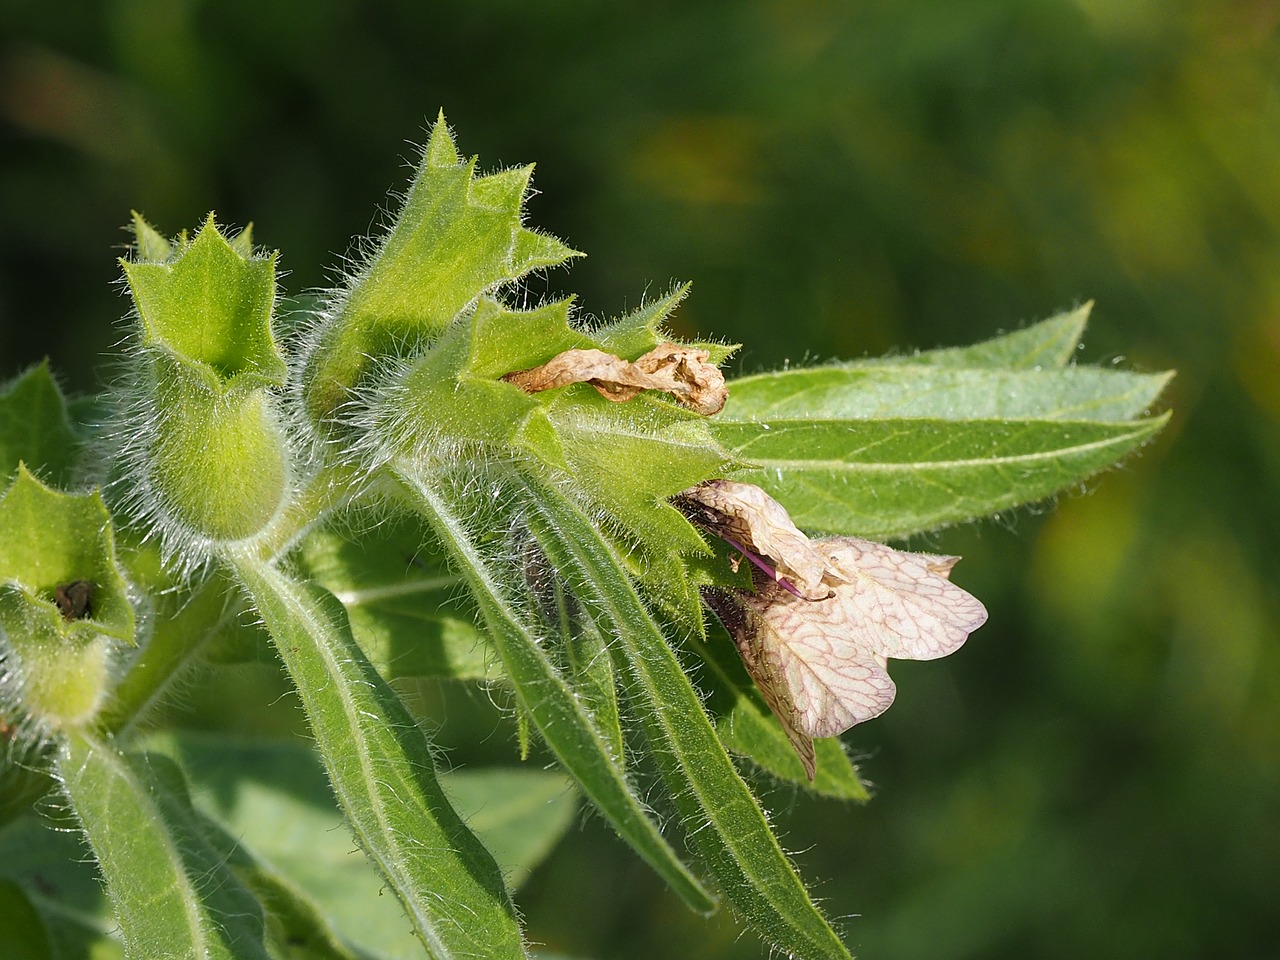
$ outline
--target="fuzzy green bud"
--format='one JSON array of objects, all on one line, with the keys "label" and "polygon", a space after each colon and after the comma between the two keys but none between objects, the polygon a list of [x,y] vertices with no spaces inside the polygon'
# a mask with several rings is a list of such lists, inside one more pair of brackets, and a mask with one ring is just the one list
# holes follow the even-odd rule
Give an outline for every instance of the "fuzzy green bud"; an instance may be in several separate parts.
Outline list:
[{"label": "fuzzy green bud", "polygon": [[154,230],[138,220],[138,256],[168,254],[161,261],[129,260],[122,263],[138,310],[141,342],[137,380],[140,390],[122,431],[131,476],[140,482],[127,493],[139,512],[157,524],[168,542],[233,541],[253,536],[267,526],[288,497],[290,481],[289,447],[273,389],[284,384],[287,367],[273,340],[270,325],[275,293],[275,256],[253,256],[245,233],[229,241],[210,218],[192,240],[163,246]]}]

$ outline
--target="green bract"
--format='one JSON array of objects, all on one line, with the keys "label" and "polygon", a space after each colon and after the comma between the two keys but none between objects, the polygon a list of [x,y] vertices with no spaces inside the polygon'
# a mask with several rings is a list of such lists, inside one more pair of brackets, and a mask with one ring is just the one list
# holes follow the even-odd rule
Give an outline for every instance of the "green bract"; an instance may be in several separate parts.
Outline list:
[{"label": "green bract", "polygon": [[[1169,377],[1071,365],[1088,307],[978,345],[733,380],[724,409],[718,365],[735,347],[676,343],[664,327],[688,289],[681,287],[616,320],[590,326],[574,316],[572,299],[527,306],[516,281],[578,254],[522,223],[531,167],[479,176],[438,121],[403,204],[385,235],[282,348],[275,331],[275,256],[254,254],[248,230],[230,237],[211,220],[172,241],[137,217],[133,255],[122,264],[136,306],[121,383],[80,410],[114,409],[105,426],[73,417],[44,366],[0,391],[0,731],[17,742],[0,771],[0,900],[33,957],[53,957],[53,943],[145,960],[157,957],[527,957],[512,892],[569,825],[579,794],[692,910],[712,912],[719,896],[779,954],[836,960],[850,955],[782,848],[752,784],[762,776],[837,799],[865,801],[869,793],[839,739],[819,740],[812,784],[724,633],[702,614],[703,590],[751,590],[751,573],[731,539],[710,543],[671,499],[707,479],[738,479],[763,487],[810,533],[895,537],[981,517],[1050,495],[1114,463],[1156,435],[1168,416],[1147,416]],[[161,722],[154,709],[200,665],[214,684],[221,666],[277,657],[308,720],[315,746],[138,733]],[[563,774],[516,766],[442,776],[433,743],[403,695],[405,679],[486,683],[494,700],[513,705],[510,730],[523,756],[535,734]],[[525,375],[587,356],[636,371],[650,354],[678,358],[669,375],[714,381],[716,404],[704,407],[595,374],[545,382]],[[25,807],[54,783],[90,848],[108,898],[97,898],[78,846],[35,826]],[[40,892],[51,881],[67,894],[56,910]],[[106,497],[77,483],[102,478]]]},{"label": "green bract", "polygon": [[374,254],[334,296],[323,331],[309,357],[304,386],[308,414],[317,421],[327,420],[376,359],[399,355],[437,337],[476,298],[535,270],[558,265],[579,254],[553,238],[521,226],[522,208],[533,168],[526,166],[476,178],[476,160],[460,158],[442,115],[432,130],[416,174],[398,216]]}]

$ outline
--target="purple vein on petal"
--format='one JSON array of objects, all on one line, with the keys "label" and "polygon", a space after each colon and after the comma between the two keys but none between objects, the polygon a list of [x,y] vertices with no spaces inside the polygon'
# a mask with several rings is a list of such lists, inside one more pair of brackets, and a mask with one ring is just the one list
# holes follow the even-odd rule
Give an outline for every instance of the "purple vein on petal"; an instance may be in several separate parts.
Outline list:
[{"label": "purple vein on petal", "polygon": [[777,573],[776,569],[772,567],[762,558],[753,552],[747,549],[731,537],[721,534],[721,538],[731,546],[739,551],[753,564],[767,575],[773,581],[793,595],[800,599],[806,599],[791,582]]}]

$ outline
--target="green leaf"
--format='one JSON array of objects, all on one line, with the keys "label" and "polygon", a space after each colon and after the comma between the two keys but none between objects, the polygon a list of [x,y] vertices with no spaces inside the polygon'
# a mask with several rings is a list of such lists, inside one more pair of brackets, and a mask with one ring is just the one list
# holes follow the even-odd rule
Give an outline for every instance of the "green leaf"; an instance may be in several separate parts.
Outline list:
[{"label": "green leaf", "polygon": [[449,803],[436,776],[430,744],[401,701],[375,671],[353,639],[341,604],[320,587],[292,580],[263,563],[240,554],[231,562],[267,626],[299,693],[332,784],[353,833],[404,906],[411,926],[434,958],[482,955],[495,958],[525,956],[513,907],[496,863]]},{"label": "green leaf", "polygon": [[[0,831],[0,875],[22,888],[26,897],[42,918],[55,959],[90,957],[94,960],[120,960],[124,955],[122,945],[118,939],[119,929],[97,871],[80,835],[65,818],[56,824],[28,812]],[[10,928],[0,924],[0,930],[7,934]],[[7,935],[0,942],[9,946]]]},{"label": "green leaf", "polygon": [[385,519],[353,539],[326,529],[310,532],[298,552],[298,570],[322,584],[343,603],[360,646],[384,678],[432,676],[466,680],[494,678],[494,655],[484,636],[474,626],[475,611],[461,597],[462,578],[448,570],[442,557],[424,547],[428,536],[421,523],[408,514]]},{"label": "green leaf", "polygon": [[274,913],[284,911],[276,920],[288,926],[298,925],[323,956],[350,954],[343,941],[380,957],[421,958],[422,945],[406,922],[399,900],[384,895],[386,882],[367,858],[353,854],[351,837],[315,750],[293,742],[247,741],[206,734],[171,732],[148,738],[147,748],[168,754],[180,763],[191,785],[193,805],[205,818],[205,833],[222,838],[231,867]]},{"label": "green leaf", "polygon": [[521,167],[482,177],[475,176],[475,161],[461,160],[442,115],[433,127],[420,164],[393,226],[338,303],[335,317],[312,358],[307,379],[307,410],[316,420],[326,419],[367,371],[371,357],[399,356],[407,346],[438,336],[462,310],[481,296],[533,270],[559,264],[580,255],[552,238],[521,227],[522,209],[533,167]]},{"label": "green leaf", "polygon": [[0,929],[3,933],[6,960],[56,960],[42,917],[32,904],[23,888],[13,881],[0,879]]},{"label": "green leaf", "polygon": [[98,873],[78,831],[66,828],[72,825],[65,821],[61,830],[31,812],[0,831],[0,874],[22,889],[27,899],[42,919],[53,958],[90,957],[94,960],[121,960],[124,956],[123,946],[117,938],[119,931]]},{"label": "green leaf", "polygon": [[145,656],[134,658],[113,689],[111,696],[96,720],[99,729],[118,736],[146,718],[148,711],[173,697],[194,670],[202,669],[214,641],[230,646],[232,634],[240,637],[242,647],[256,642],[261,630],[248,622],[247,611],[236,585],[220,570],[210,571],[197,582],[176,579],[163,567],[158,546],[152,543],[131,546],[127,561],[132,584],[150,597],[150,627]]},{"label": "green leaf", "polygon": [[638,714],[661,773],[691,835],[736,911],[780,952],[808,958],[849,958],[848,952],[814,904],[777,841],[760,806],[743,781],[720,742],[685,671],[633,587],[612,547],[577,507],[546,484],[528,478],[526,496],[529,526],[548,556],[584,598],[603,631],[612,633],[631,680],[628,689],[633,709]]},{"label": "green leaf", "polygon": [[1088,320],[1094,302],[1090,301],[1073,310],[1065,311],[1031,326],[974,345],[923,351],[915,354],[858,361],[864,364],[879,364],[896,365],[907,363],[954,367],[1020,369],[1062,368],[1074,356]]},{"label": "green leaf", "polygon": [[618,707],[616,681],[606,639],[589,616],[585,615],[580,603],[534,540],[526,535],[517,544],[524,581],[532,596],[533,608],[552,642],[546,646],[559,654],[557,665],[570,684],[583,699],[598,728],[609,737],[615,756],[625,757],[625,746]]},{"label": "green leaf", "polygon": [[[161,734],[147,745],[178,757],[191,782],[194,803],[253,856],[252,862],[231,861],[234,869],[256,876],[250,883],[256,890],[260,881],[293,899],[291,910],[312,908],[347,941],[380,956],[418,957],[422,949],[402,920],[402,911],[393,899],[381,895],[385,883],[367,859],[351,856],[351,843],[316,752],[296,743],[279,741],[243,741],[198,734]],[[486,769],[446,773],[440,779],[449,798],[494,855],[504,872],[518,887],[574,821],[577,797],[563,774],[527,769]]]},{"label": "green leaf", "polygon": [[176,794],[159,758],[128,756],[83,735],[69,735],[57,763],[60,780],[99,864],[129,960],[153,960],[160,957],[195,957],[240,960],[267,956],[263,943],[263,920],[260,907],[207,845],[192,824],[185,798]]},{"label": "green leaf", "polygon": [[817,367],[742,378],[730,384],[730,398],[718,421],[765,421],[806,419],[835,419],[842,420],[908,418],[955,420],[999,419],[1010,420],[1028,419],[1124,421],[1144,413],[1156,400],[1173,374],[1138,374],[1125,371],[1082,366],[1053,370],[1009,370],[884,363]]},{"label": "green leaf", "polygon": [[577,794],[568,778],[557,772],[529,769],[489,768],[453,771],[443,778],[444,788],[456,807],[491,850],[516,890],[523,885],[536,865],[547,855],[576,820]]},{"label": "green leaf", "polygon": [[80,442],[72,429],[64,399],[45,360],[0,388],[0,485],[7,485],[13,478],[21,461],[52,486],[67,487],[71,482],[80,451]]},{"label": "green leaf", "polygon": [[758,484],[784,505],[797,525],[810,530],[875,538],[900,537],[983,516],[1046,497],[1112,465],[1155,436],[1168,421],[1168,414],[1145,420],[1101,423],[1062,421],[827,420],[721,424],[717,429],[718,439],[756,467],[734,473],[735,479]]},{"label": "green leaf", "polygon": [[[424,517],[469,587],[524,714],[531,718],[545,741],[580,788],[619,834],[691,908],[705,912],[714,908],[714,901],[665,841],[623,770],[622,757],[616,753],[617,736],[602,728],[575,689],[556,668],[540,641],[543,634],[526,613],[528,603],[518,603],[512,591],[519,582],[504,544],[495,544],[473,526],[479,518],[492,519],[493,507],[504,503],[502,495],[494,496],[493,477],[451,475],[442,466],[430,473],[420,464],[393,464],[407,502]],[[511,524],[512,516],[498,517],[499,529]],[[477,500],[477,488],[483,486],[483,497]]]}]

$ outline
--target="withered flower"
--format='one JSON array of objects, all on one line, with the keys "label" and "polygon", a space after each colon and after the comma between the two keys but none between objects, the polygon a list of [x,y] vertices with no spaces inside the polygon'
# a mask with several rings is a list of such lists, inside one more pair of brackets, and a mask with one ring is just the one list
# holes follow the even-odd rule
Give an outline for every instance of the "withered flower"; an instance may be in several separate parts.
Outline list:
[{"label": "withered flower", "polygon": [[532,393],[582,382],[589,383],[605,398],[615,402],[624,402],[649,389],[670,393],[679,403],[703,415],[715,415],[725,406],[727,391],[722,373],[709,359],[709,351],[670,343],[663,343],[631,362],[606,352],[594,349],[572,349],[564,351],[540,366],[507,374],[502,379]]},{"label": "withered flower", "polygon": [[906,552],[852,536],[810,540],[795,527],[785,509],[756,486],[718,479],[684,491],[675,501],[695,523],[729,542],[755,564],[754,591],[715,589],[704,591],[704,599],[733,637],[745,665],[793,745],[810,780],[816,772],[813,738],[834,736],[887,710],[897,690],[887,672],[887,659],[931,660],[954,652],[988,617],[981,602],[947,579],[958,558]]}]

